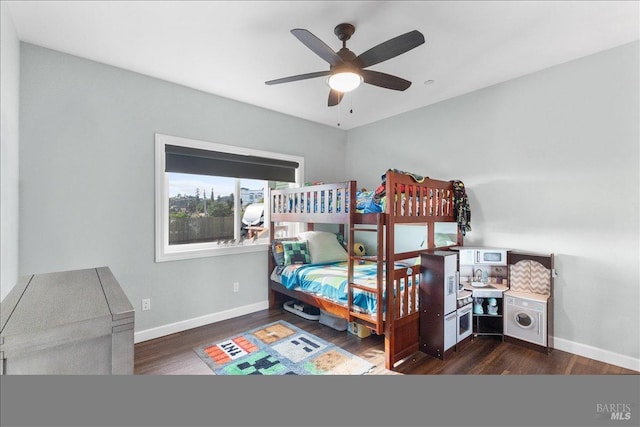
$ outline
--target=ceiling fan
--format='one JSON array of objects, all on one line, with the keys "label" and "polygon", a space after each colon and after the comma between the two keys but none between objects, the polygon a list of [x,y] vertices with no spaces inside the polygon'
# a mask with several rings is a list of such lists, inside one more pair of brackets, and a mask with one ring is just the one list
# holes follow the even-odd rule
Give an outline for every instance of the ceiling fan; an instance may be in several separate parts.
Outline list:
[{"label": "ceiling fan", "polygon": [[330,69],[326,71],[321,71],[291,76],[264,82],[268,85],[284,83],[325,76],[329,76],[328,83],[331,88],[328,99],[328,106],[338,105],[342,99],[344,94],[358,87],[362,82],[376,86],[393,90],[404,91],[410,86],[411,82],[396,76],[376,71],[364,69],[368,67],[398,56],[424,43],[424,37],[419,31],[414,30],[386,41],[372,48],[357,56],[346,47],[346,43],[355,32],[355,27],[347,23],[341,23],[335,27],[334,32],[343,45],[339,51],[335,52],[326,44],[306,29],[294,29],[290,32],[316,54],[330,64]]}]

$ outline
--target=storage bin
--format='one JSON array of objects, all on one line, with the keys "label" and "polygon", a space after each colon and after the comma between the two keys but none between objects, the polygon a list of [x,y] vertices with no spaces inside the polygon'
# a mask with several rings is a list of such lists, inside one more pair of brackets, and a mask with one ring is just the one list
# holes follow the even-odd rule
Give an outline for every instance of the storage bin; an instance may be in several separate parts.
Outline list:
[{"label": "storage bin", "polygon": [[343,331],[347,329],[347,320],[342,318],[337,317],[321,309],[320,312],[320,318],[319,323],[330,327],[334,329],[339,331]]},{"label": "storage bin", "polygon": [[371,331],[369,328],[362,325],[356,322],[349,322],[348,325],[348,329],[349,333],[350,333],[359,337],[359,338],[363,338],[367,337],[371,335]]}]

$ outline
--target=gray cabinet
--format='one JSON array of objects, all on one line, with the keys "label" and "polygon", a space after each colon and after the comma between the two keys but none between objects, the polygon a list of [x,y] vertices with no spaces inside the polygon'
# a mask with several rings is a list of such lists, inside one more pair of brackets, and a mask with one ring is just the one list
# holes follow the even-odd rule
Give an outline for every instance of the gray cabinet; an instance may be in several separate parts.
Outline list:
[{"label": "gray cabinet", "polygon": [[133,374],[134,310],[108,266],[88,269],[33,275],[22,277],[0,305],[0,370],[5,374]]}]

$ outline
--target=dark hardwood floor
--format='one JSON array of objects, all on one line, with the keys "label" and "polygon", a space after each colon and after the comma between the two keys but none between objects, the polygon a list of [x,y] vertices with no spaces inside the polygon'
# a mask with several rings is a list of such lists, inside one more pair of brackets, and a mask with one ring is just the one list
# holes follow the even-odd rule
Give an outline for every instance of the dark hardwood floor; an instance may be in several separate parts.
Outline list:
[{"label": "dark hardwood floor", "polygon": [[345,331],[337,331],[315,321],[309,321],[280,309],[270,309],[219,322],[136,344],[134,373],[156,375],[209,375],[213,374],[206,364],[194,353],[193,348],[220,340],[270,322],[282,319],[369,361],[376,366],[370,374],[385,375],[417,374],[482,375],[525,375],[532,374],[559,375],[640,374],[634,371],[558,350],[554,350],[548,355],[491,337],[476,337],[460,351],[443,361],[419,352],[399,364],[393,372],[384,368],[384,337],[374,335],[361,339]]}]

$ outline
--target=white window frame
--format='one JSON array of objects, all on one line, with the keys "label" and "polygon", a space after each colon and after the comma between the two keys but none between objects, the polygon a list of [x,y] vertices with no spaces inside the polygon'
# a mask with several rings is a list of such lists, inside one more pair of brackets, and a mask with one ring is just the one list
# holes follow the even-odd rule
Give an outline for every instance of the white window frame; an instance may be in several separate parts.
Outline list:
[{"label": "white window frame", "polygon": [[[165,169],[166,158],[165,151],[165,145],[174,145],[206,150],[270,158],[281,160],[297,162],[299,166],[296,170],[294,186],[301,186],[304,181],[304,157],[222,144],[156,133],[155,139],[155,262],[161,262],[245,253],[265,251],[269,248],[269,243],[261,243],[220,247],[216,242],[196,243],[176,245],[169,245],[169,182]],[[269,198],[265,196],[265,223],[270,223],[270,215]],[[237,192],[235,199],[237,203],[241,195]],[[233,214],[237,216],[239,211],[236,207]]]}]

